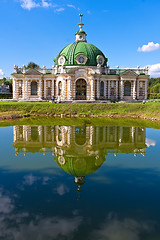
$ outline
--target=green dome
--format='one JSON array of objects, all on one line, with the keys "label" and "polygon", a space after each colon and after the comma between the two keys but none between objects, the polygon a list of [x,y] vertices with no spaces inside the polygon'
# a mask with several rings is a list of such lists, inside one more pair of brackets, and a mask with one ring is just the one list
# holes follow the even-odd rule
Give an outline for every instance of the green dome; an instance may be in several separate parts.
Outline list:
[{"label": "green dome", "polygon": [[[107,64],[107,60],[102,52],[95,46],[91,44],[84,41],[79,41],[71,44],[70,44],[63,49],[54,60],[55,61],[55,65],[59,66],[58,60],[60,56],[64,56],[65,57],[65,61],[64,66],[71,66],[69,65],[75,66],[73,65],[82,66],[97,66],[97,56],[103,56],[104,60],[104,62],[102,66],[104,66]],[[84,63],[86,64],[78,64],[76,60],[76,57],[80,55],[85,55],[83,56],[87,57],[87,61]]]},{"label": "green dome", "polygon": [[54,159],[63,170],[69,174],[75,176],[79,177],[89,175],[93,173],[97,170],[98,170],[105,160],[105,157],[101,157],[97,159],[96,160],[95,156],[79,157],[72,157],[64,156],[64,160],[63,164],[60,164],[59,157],[60,156],[56,156]]}]

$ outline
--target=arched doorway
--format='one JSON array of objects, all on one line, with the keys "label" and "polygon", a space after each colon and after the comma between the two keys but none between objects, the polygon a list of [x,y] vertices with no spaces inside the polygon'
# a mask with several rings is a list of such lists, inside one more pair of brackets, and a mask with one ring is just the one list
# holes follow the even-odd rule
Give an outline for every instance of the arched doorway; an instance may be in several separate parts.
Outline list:
[{"label": "arched doorway", "polygon": [[86,81],[83,79],[78,79],[76,82],[76,100],[86,100]]},{"label": "arched doorway", "polygon": [[124,96],[131,96],[131,82],[127,81],[124,83]]}]

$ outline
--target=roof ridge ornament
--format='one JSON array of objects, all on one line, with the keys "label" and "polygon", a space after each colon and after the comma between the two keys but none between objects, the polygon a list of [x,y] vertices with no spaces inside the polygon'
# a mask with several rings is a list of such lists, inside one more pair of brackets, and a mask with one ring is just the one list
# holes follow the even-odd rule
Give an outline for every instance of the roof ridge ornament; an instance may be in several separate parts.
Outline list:
[{"label": "roof ridge ornament", "polygon": [[82,23],[82,20],[83,14],[79,14],[80,18],[80,23],[78,24],[80,29],[81,30],[83,29],[81,28],[85,25]]}]

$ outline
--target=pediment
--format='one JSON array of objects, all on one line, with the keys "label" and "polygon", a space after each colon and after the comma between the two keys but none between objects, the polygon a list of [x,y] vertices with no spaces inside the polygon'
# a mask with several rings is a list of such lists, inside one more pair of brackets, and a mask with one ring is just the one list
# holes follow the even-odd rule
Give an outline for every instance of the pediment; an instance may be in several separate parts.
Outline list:
[{"label": "pediment", "polygon": [[75,71],[75,77],[87,77],[87,70],[85,69],[77,69],[79,70]]},{"label": "pediment", "polygon": [[30,69],[24,74],[27,75],[41,75],[41,74],[38,70],[34,69]]},{"label": "pediment", "polygon": [[129,69],[127,70],[126,70],[122,73],[119,75],[124,76],[134,76],[134,77],[139,75],[134,71]]}]

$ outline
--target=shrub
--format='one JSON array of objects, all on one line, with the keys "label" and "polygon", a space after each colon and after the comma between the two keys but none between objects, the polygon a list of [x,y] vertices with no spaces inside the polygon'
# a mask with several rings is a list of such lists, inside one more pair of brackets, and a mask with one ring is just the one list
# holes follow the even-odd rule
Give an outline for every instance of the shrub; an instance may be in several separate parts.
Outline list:
[{"label": "shrub", "polygon": [[13,98],[13,94],[11,93],[0,93],[0,99],[12,99]]}]

